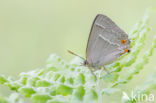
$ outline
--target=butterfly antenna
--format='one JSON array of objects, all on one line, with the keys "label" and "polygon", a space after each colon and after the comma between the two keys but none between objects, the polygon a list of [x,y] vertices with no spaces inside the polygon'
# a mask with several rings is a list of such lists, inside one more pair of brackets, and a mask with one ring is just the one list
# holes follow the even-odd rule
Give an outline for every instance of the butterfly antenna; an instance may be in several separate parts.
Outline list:
[{"label": "butterfly antenna", "polygon": [[81,58],[81,59],[85,60],[86,59],[82,57],[69,50],[68,51],[69,53],[76,56]]}]

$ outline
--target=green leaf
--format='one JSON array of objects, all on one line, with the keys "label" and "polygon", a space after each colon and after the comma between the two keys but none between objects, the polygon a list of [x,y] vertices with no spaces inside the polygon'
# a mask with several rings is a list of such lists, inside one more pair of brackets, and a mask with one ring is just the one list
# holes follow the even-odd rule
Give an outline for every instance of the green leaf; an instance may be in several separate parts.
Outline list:
[{"label": "green leaf", "polygon": [[0,103],[9,103],[6,101],[7,100],[2,97],[0,97]]},{"label": "green leaf", "polygon": [[51,83],[45,80],[38,80],[36,83],[36,87],[46,87],[51,86]]},{"label": "green leaf", "polygon": [[81,84],[85,84],[86,80],[85,82],[85,77],[83,73],[79,73],[75,81],[77,82],[75,83]]},{"label": "green leaf", "polygon": [[65,81],[65,76],[61,76],[59,79],[59,82],[64,83]]},{"label": "green leaf", "polygon": [[4,76],[0,75],[0,84],[4,84],[5,83],[9,81],[4,77]]},{"label": "green leaf", "polygon": [[97,101],[98,99],[98,95],[95,90],[91,88],[92,89],[89,89],[86,93],[85,99],[86,98],[88,102],[91,101],[89,102],[93,101]]},{"label": "green leaf", "polygon": [[119,75],[116,73],[107,73],[107,74],[103,76],[103,80],[107,82],[114,82],[118,79]]},{"label": "green leaf", "polygon": [[30,77],[29,79],[28,77],[27,84],[27,85],[35,87],[38,80],[40,80],[39,77]]},{"label": "green leaf", "polygon": [[73,88],[69,86],[61,84],[56,88],[56,93],[64,96],[71,95],[73,91]]},{"label": "green leaf", "polygon": [[66,83],[69,84],[73,85],[74,83],[74,81],[72,77],[68,77],[70,78],[67,78]]},{"label": "green leaf", "polygon": [[58,73],[56,75],[55,73],[54,80],[55,81],[59,80],[58,79],[61,75]]},{"label": "green leaf", "polygon": [[76,88],[73,95],[74,95],[75,99],[74,97],[74,101],[76,99],[82,101],[85,93],[85,90],[83,86],[80,86]]},{"label": "green leaf", "polygon": [[49,100],[53,98],[47,94],[34,94],[33,96],[32,94],[31,100],[32,98],[32,103],[47,103],[48,99]]},{"label": "green leaf", "polygon": [[19,89],[19,92],[25,96],[27,97],[31,97],[32,94],[36,93],[34,89],[29,87],[23,87]]}]

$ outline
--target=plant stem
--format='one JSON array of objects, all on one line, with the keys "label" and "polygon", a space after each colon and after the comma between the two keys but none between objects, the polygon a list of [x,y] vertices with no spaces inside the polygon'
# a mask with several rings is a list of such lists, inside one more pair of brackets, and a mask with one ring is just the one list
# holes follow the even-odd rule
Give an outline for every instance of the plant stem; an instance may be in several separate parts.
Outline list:
[{"label": "plant stem", "polygon": [[102,72],[104,69],[105,68],[100,68],[102,69],[98,71],[97,80],[96,87],[98,94],[98,103],[102,103],[102,96],[100,84],[101,80],[100,80]]}]

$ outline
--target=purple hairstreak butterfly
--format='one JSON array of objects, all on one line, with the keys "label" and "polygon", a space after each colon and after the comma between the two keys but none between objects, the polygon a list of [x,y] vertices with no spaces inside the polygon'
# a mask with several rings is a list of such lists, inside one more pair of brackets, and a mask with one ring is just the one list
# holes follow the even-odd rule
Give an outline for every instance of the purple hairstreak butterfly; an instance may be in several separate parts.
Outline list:
[{"label": "purple hairstreak butterfly", "polygon": [[84,59],[84,65],[85,65],[89,67],[94,68],[95,70],[99,69],[105,65],[109,64],[116,60],[122,55],[126,53],[130,52],[130,40],[128,37],[127,33],[125,32],[118,26],[108,17],[107,16],[102,14],[98,14],[95,18],[93,22],[89,36],[87,45],[86,50],[86,59],[85,59],[74,53],[70,51],[69,52],[74,55],[78,56],[83,59]]}]

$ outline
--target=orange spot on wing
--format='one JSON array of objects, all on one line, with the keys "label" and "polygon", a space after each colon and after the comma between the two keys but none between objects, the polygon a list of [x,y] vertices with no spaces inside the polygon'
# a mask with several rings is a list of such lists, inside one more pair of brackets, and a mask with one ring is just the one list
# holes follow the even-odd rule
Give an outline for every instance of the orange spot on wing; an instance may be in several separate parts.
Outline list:
[{"label": "orange spot on wing", "polygon": [[124,44],[126,43],[126,40],[121,40],[121,43]]},{"label": "orange spot on wing", "polygon": [[126,54],[128,52],[130,51],[127,49],[125,49]]}]

